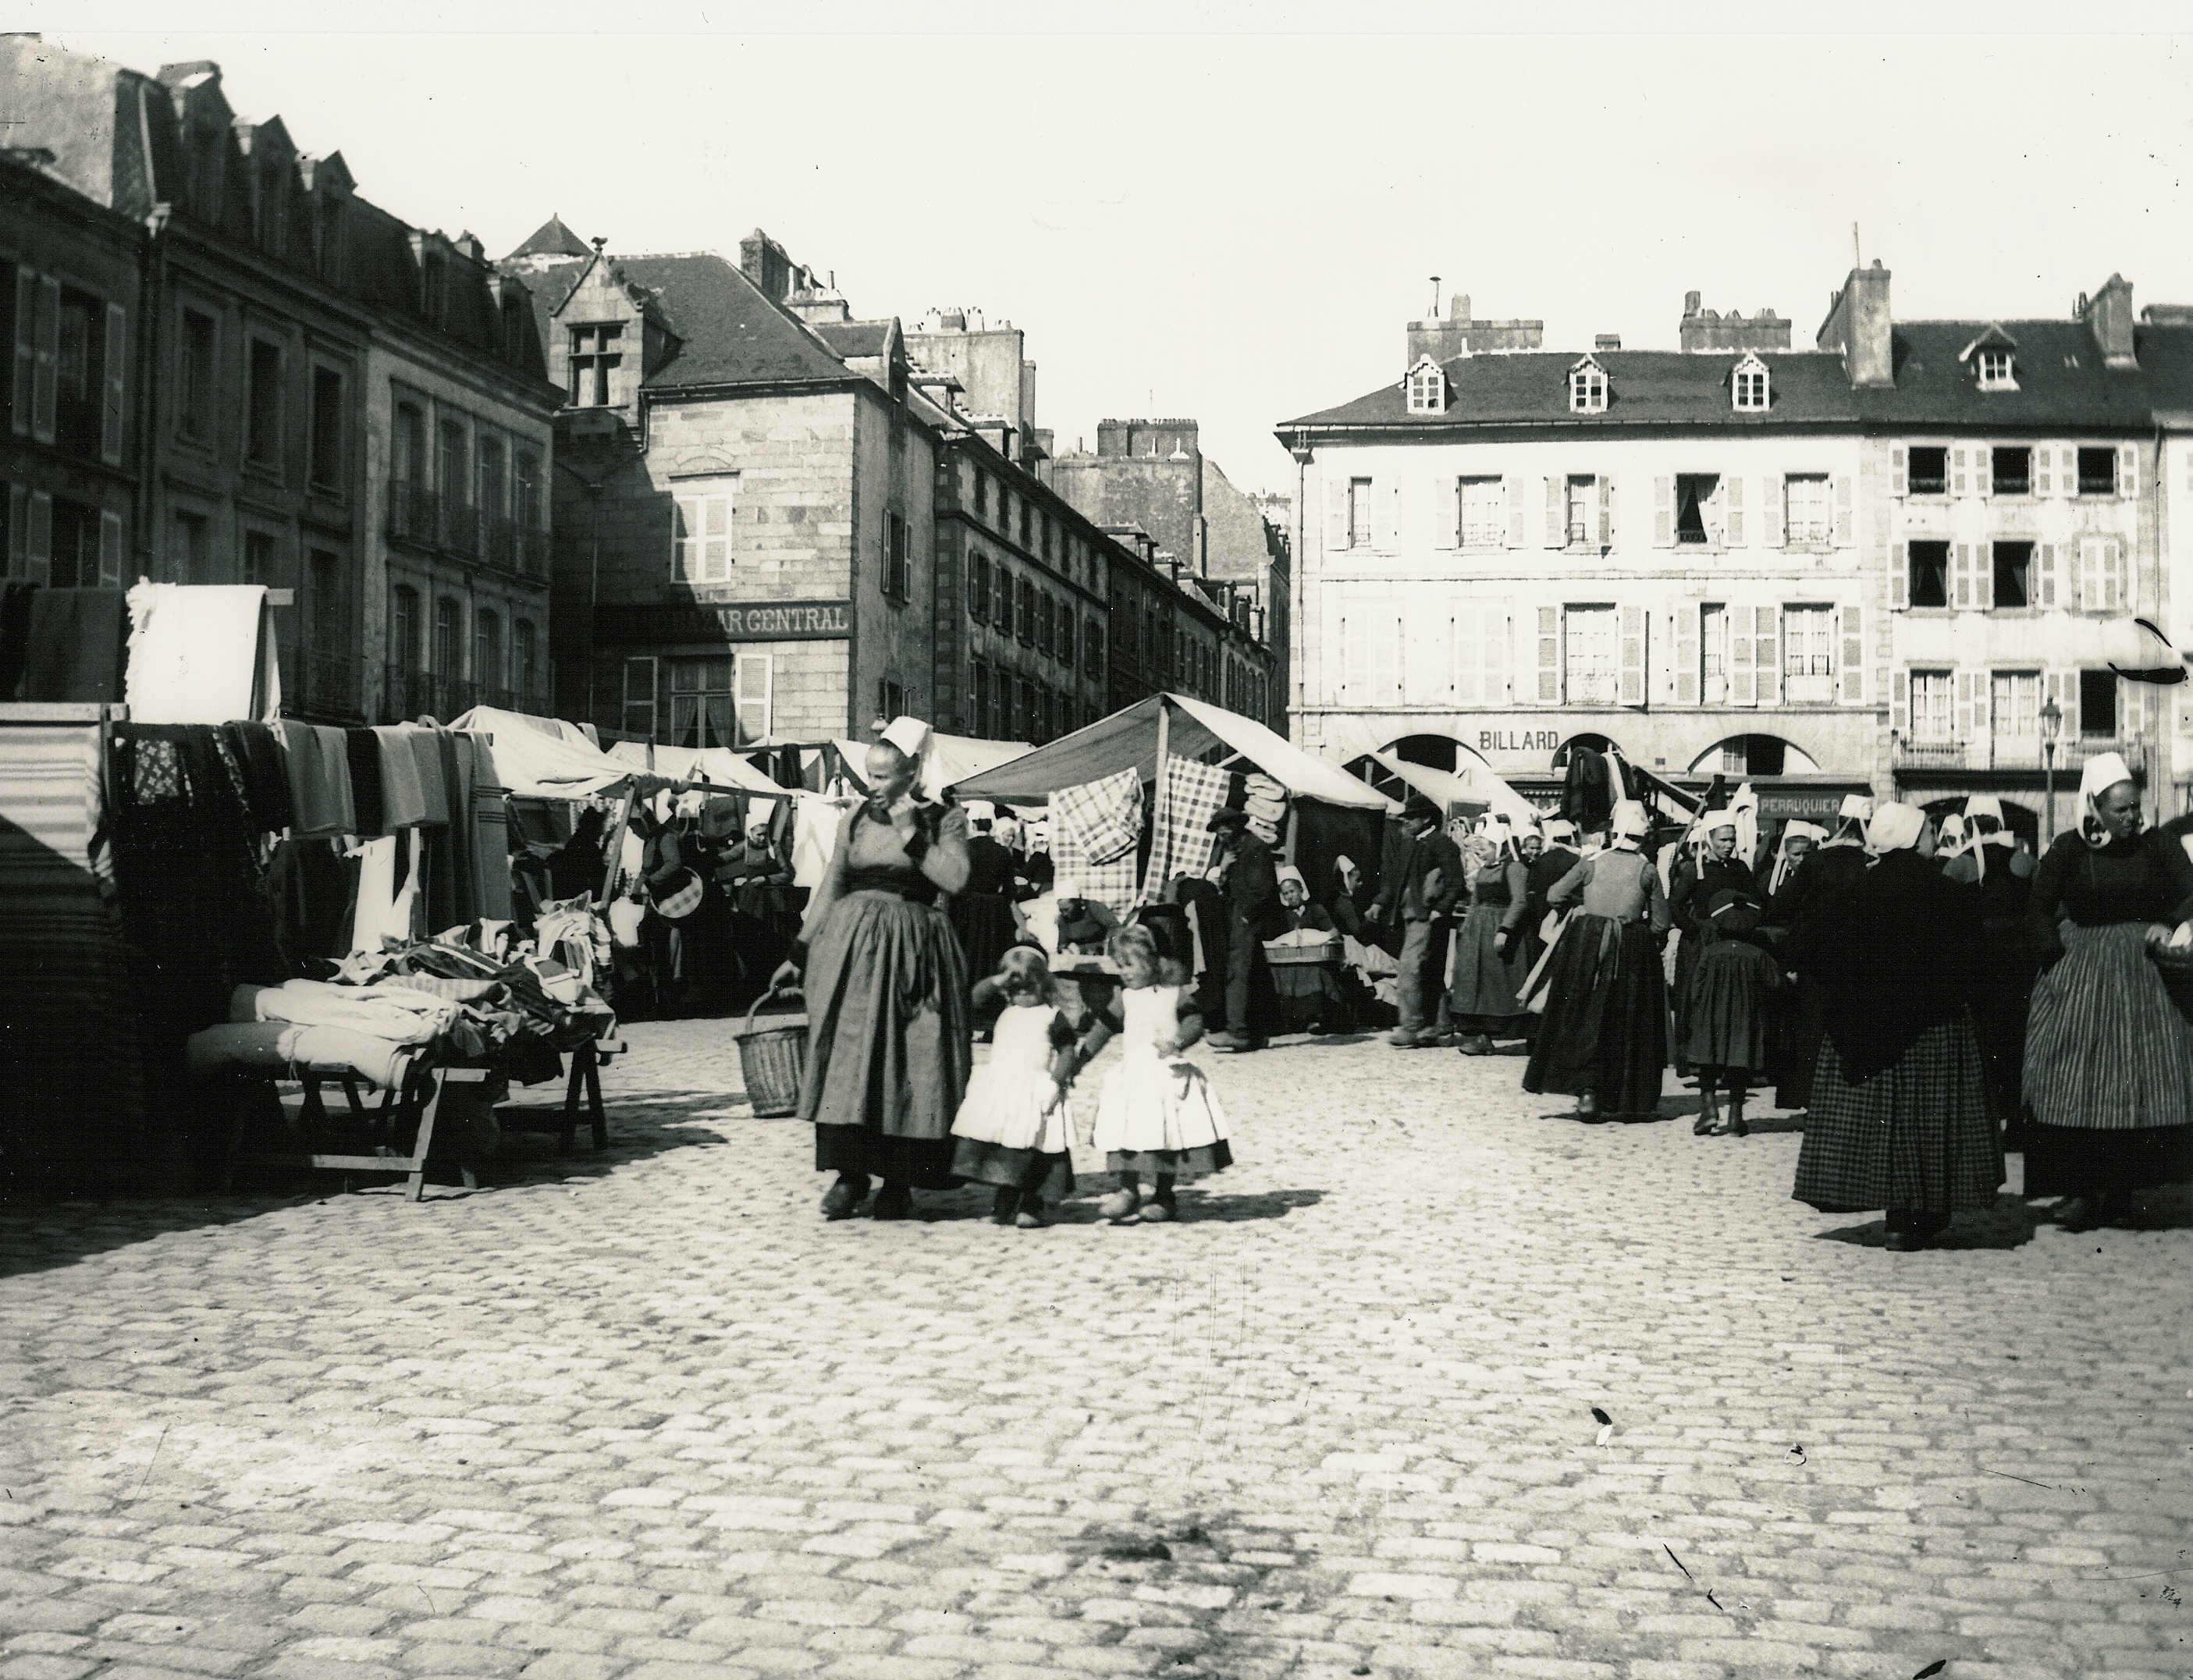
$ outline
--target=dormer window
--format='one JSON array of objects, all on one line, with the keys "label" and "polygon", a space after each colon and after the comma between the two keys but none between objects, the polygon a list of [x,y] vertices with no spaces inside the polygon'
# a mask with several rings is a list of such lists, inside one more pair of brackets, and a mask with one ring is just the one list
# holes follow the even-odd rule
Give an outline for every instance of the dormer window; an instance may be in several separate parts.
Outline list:
[{"label": "dormer window", "polygon": [[1984,391],[2018,389],[2014,375],[2013,354],[2008,349],[1990,346],[1978,351],[1977,360],[1978,388]]},{"label": "dormer window", "polygon": [[1734,371],[1732,384],[1732,405],[1735,411],[1752,413],[1766,411],[1769,406],[1769,369],[1757,357],[1748,355]]},{"label": "dormer window", "polygon": [[1586,357],[1572,368],[1568,375],[1570,408],[1572,412],[1584,414],[1604,413],[1607,406],[1608,395],[1606,374],[1593,358]]},{"label": "dormer window", "polygon": [[1443,413],[1446,400],[1446,382],[1443,371],[1428,357],[1418,362],[1406,377],[1407,411],[1412,414],[1434,414]]}]

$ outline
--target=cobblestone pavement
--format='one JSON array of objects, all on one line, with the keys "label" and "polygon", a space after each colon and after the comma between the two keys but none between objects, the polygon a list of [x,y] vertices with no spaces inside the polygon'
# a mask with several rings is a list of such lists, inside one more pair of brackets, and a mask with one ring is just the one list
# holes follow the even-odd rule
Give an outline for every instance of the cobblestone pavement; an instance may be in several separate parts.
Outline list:
[{"label": "cobblestone pavement", "polygon": [[1089,1186],[1056,1229],[1020,1233],[976,1220],[975,1193],[930,1199],[916,1222],[822,1224],[804,1129],[749,1116],[720,1026],[643,1026],[609,1076],[613,1148],[561,1163],[536,1139],[487,1187],[407,1205],[388,1191],[13,1211],[0,1229],[0,1680],[524,1676],[529,1680],[683,1680],[750,1676],[1515,1676],[1520,1680],[1711,1680],[1719,1676],[2193,1676],[2192,1204],[2150,1196],[2139,1229],[2069,1236],[2007,1199],[1938,1252],[1885,1253],[1877,1217],[1819,1216],[1787,1199],[1799,1139],[1785,1124],[1743,1140],[1694,1139],[1686,1123],[1584,1129],[1516,1090],[1520,1063],[1343,1042],[1211,1061],[1242,1158],[1167,1227],[1097,1225]]}]

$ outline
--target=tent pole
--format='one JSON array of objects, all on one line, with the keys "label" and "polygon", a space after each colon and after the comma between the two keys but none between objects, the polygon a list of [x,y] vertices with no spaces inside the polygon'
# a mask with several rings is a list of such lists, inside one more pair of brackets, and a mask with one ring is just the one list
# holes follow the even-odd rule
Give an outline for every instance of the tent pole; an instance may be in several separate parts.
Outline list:
[{"label": "tent pole", "polygon": [[626,795],[615,828],[608,854],[603,890],[598,903],[598,907],[605,910],[616,890],[621,872],[624,839],[627,831],[633,807],[637,797],[636,783],[627,781]]},{"label": "tent pole", "polygon": [[[1158,731],[1154,763],[1154,786],[1153,802],[1153,836],[1160,836],[1165,831],[1162,825],[1170,820],[1167,769],[1170,702],[1162,690],[1159,695]],[[1147,880],[1143,897],[1149,896]],[[1160,883],[1159,890],[1162,892],[1166,883]]]}]

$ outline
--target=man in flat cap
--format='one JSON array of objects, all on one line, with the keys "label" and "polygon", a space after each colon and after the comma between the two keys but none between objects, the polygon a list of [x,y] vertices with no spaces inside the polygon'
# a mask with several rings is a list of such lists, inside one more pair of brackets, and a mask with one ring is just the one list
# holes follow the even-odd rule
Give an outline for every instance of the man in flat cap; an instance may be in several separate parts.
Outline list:
[{"label": "man in flat cap", "polygon": [[1399,1020],[1389,1041],[1397,1048],[1413,1048],[1435,1041],[1426,1005],[1428,986],[1436,988],[1439,980],[1430,972],[1444,951],[1434,951],[1434,932],[1463,883],[1464,873],[1458,847],[1441,831],[1440,808],[1421,793],[1407,798],[1398,825],[1389,826],[1377,894],[1366,911],[1365,922],[1375,929],[1399,923],[1400,935],[1396,984]]},{"label": "man in flat cap", "polygon": [[1275,866],[1270,847],[1251,831],[1244,812],[1222,808],[1207,822],[1224,871],[1223,897],[1227,915],[1226,1023],[1223,1030],[1209,1035],[1207,1042],[1218,1052],[1241,1052],[1262,1049],[1278,1003],[1263,951],[1263,940],[1274,936],[1274,924],[1282,919]]}]

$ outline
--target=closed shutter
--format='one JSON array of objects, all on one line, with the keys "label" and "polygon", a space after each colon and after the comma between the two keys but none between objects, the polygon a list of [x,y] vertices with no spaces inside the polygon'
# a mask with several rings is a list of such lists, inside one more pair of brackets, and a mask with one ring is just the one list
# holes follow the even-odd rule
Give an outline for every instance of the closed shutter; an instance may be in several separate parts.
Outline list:
[{"label": "closed shutter", "polygon": [[1780,476],[1770,476],[1761,479],[1759,511],[1762,528],[1761,540],[1765,546],[1780,548],[1785,544],[1785,482]]},{"label": "closed shutter", "polygon": [[2055,450],[2053,445],[2035,445],[2030,454],[2032,491],[2036,496],[2049,496],[2053,494]]},{"label": "closed shutter", "polygon": [[2102,540],[2102,568],[2104,597],[2103,611],[2111,613],[2124,613],[2131,610],[2124,545],[2119,538],[2111,537]]},{"label": "closed shutter", "polygon": [[118,465],[122,460],[125,383],[127,315],[122,305],[109,303],[106,308],[104,351],[104,386],[100,437],[101,459],[109,465]]},{"label": "closed shutter", "polygon": [[1892,494],[1898,498],[1904,498],[1909,494],[1908,452],[1906,445],[1899,443],[1891,447]]},{"label": "closed shutter", "polygon": [[1682,706],[1698,705],[1701,665],[1700,642],[1701,603],[1686,601],[1679,604],[1673,614],[1674,690],[1675,704]]},{"label": "closed shutter", "polygon": [[2101,570],[2102,545],[2099,538],[2083,537],[2079,540],[2076,569],[2076,594],[2074,604],[2076,610],[2088,613],[2101,611],[2104,595]]},{"label": "closed shutter", "polygon": [[1732,547],[1747,546],[1744,508],[1744,480],[1740,477],[1732,476],[1725,480],[1725,530],[1726,545]]},{"label": "closed shutter", "polygon": [[1374,637],[1371,654],[1371,693],[1373,704],[1389,706],[1400,703],[1405,677],[1402,614],[1389,603],[1383,605],[1373,621]]},{"label": "closed shutter", "polygon": [[741,652],[736,656],[734,698],[736,724],[741,746],[768,740],[772,731],[773,674],[774,655]]},{"label": "closed shutter", "polygon": [[1561,627],[1560,609],[1547,606],[1537,608],[1537,700],[1540,705],[1558,705],[1561,703],[1560,661]]},{"label": "closed shutter", "polygon": [[2058,483],[2059,494],[2068,497],[2076,497],[2077,494],[2077,452],[2076,445],[2064,445],[2058,450]]},{"label": "closed shutter", "polygon": [[1447,618],[1446,628],[1448,647],[1447,691],[1452,702],[1462,707],[1480,705],[1482,689],[1480,633],[1480,609],[1473,606],[1457,606]]},{"label": "closed shutter", "polygon": [[1379,551],[1390,553],[1398,551],[1400,542],[1402,511],[1400,482],[1397,480],[1385,484],[1373,483],[1373,502],[1377,519],[1377,546]]},{"label": "closed shutter", "polygon": [[2120,444],[2118,453],[2117,489],[2120,498],[2133,498],[2139,494],[2139,445],[2130,443]]},{"label": "closed shutter", "polygon": [[1623,706],[1642,708],[1646,703],[1647,651],[1649,613],[1643,606],[1624,606],[1620,609],[1620,702]]},{"label": "closed shutter", "polygon": [[1782,658],[1781,649],[1781,608],[1778,605],[1763,605],[1754,609],[1754,661],[1756,676],[1757,704],[1763,706],[1777,705],[1780,700]]},{"label": "closed shutter", "polygon": [[28,512],[29,491],[26,486],[17,484],[9,486],[6,538],[6,577],[12,581],[26,580],[29,517]]},{"label": "closed shutter", "polygon": [[1852,603],[1841,607],[1839,621],[1840,694],[1844,705],[1861,706],[1865,703],[1866,679],[1866,660],[1864,632],[1864,610],[1861,605]]},{"label": "closed shutter", "polygon": [[1951,494],[1961,498],[1970,494],[1970,470],[1968,449],[1964,446],[1956,446],[1951,451]]},{"label": "closed shutter", "polygon": [[110,511],[102,511],[100,520],[99,572],[100,587],[108,588],[118,587],[122,585],[123,563],[123,528],[121,515]]},{"label": "closed shutter", "polygon": [[2035,606],[2045,610],[2055,609],[2058,603],[2058,551],[2056,545],[2045,543],[2038,546],[2038,576],[2034,596]]},{"label": "closed shutter", "polygon": [[1431,527],[1431,545],[1436,550],[1452,550],[1457,546],[1459,516],[1459,484],[1453,477],[1433,477],[1426,486],[1426,514]]},{"label": "closed shutter", "polygon": [[1654,480],[1655,510],[1652,545],[1658,547],[1672,547],[1674,540],[1674,479],[1668,476],[1658,476]]},{"label": "closed shutter", "polygon": [[1364,631],[1365,618],[1360,609],[1343,613],[1338,620],[1338,698],[1356,705],[1366,703],[1368,689],[1368,642]]},{"label": "closed shutter", "polygon": [[35,396],[31,427],[34,438],[49,444],[54,441],[56,426],[59,322],[60,283],[57,277],[42,275],[39,281],[39,312],[36,340]]},{"label": "closed shutter", "polygon": [[1504,480],[1507,510],[1507,543],[1509,547],[1521,547],[1528,542],[1526,503],[1526,478],[1520,474],[1509,474]]},{"label": "closed shutter", "polygon": [[1852,480],[1848,474],[1835,476],[1831,483],[1832,506],[1832,539],[1835,547],[1850,547],[1855,541],[1855,530]]},{"label": "closed shutter", "polygon": [[1905,670],[1898,670],[1892,674],[1892,728],[1900,734],[1908,735],[1910,731],[1910,672]]},{"label": "closed shutter", "polygon": [[37,356],[36,351],[37,306],[39,278],[34,271],[19,267],[15,275],[14,361],[10,426],[14,434],[27,435],[31,431],[35,397]]},{"label": "closed shutter", "polygon": [[1326,548],[1329,552],[1344,551],[1348,547],[1349,481],[1335,468],[1327,471],[1325,479]]},{"label": "closed shutter", "polygon": [[1600,475],[1596,480],[1598,511],[1598,540],[1601,549],[1610,549],[1613,544],[1616,509],[1615,505],[1615,482],[1611,476]]},{"label": "closed shutter", "polygon": [[1551,550],[1565,547],[1567,541],[1565,500],[1566,486],[1564,478],[1558,475],[1549,475],[1544,480],[1544,546]]},{"label": "closed shutter", "polygon": [[1510,703],[1510,617],[1505,603],[1485,607],[1482,610],[1481,630],[1482,703],[1488,706],[1504,706]]},{"label": "closed shutter", "polygon": [[1955,675],[1956,733],[1958,740],[1970,746],[1978,740],[1984,711],[1985,673],[1960,670]]},{"label": "closed shutter", "polygon": [[1972,550],[1970,545],[1961,543],[1954,546],[1952,551],[1952,578],[1948,593],[1950,607],[1959,609],[1970,609],[1973,604]]},{"label": "closed shutter", "polygon": [[1988,610],[1993,607],[1994,570],[1991,543],[1973,545],[1973,605],[1978,610]]},{"label": "closed shutter", "polygon": [[1985,497],[1991,494],[1991,451],[1989,446],[1982,444],[1972,447],[1971,492],[1975,496]]},{"label": "closed shutter", "polygon": [[1419,477],[1413,474],[1398,477],[1394,487],[1396,549],[1406,553],[1415,553],[1426,545],[1427,538],[1423,529],[1425,515],[1422,495],[1424,488]]},{"label": "closed shutter", "polygon": [[2079,672],[2075,669],[2060,673],[2058,699],[2062,715],[2060,729],[2064,737],[2075,741],[2081,733],[2079,713],[2081,683]]},{"label": "closed shutter", "polygon": [[1730,635],[1726,660],[1729,704],[1738,706],[1755,706],[1758,702],[1758,679],[1754,639],[1757,609],[1748,604],[1732,604],[1726,610]]},{"label": "closed shutter", "polygon": [[41,586],[51,586],[52,500],[49,494],[33,490],[29,497],[27,535],[24,580]]},{"label": "closed shutter", "polygon": [[1892,610],[1908,609],[1910,603],[1910,559],[1908,546],[1901,551],[1891,551],[1887,563],[1890,591],[1890,604]]}]

